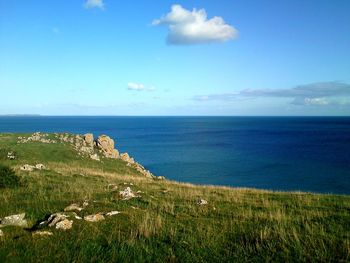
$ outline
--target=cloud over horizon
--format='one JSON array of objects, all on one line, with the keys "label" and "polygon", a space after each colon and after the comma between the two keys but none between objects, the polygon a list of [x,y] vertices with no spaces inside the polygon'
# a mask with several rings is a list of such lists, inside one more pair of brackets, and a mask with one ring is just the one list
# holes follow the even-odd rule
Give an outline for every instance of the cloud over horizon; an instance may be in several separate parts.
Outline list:
[{"label": "cloud over horizon", "polygon": [[170,26],[167,38],[167,44],[183,45],[207,43],[218,42],[223,42],[235,39],[238,35],[238,31],[233,26],[226,24],[222,17],[216,16],[210,19],[208,19],[205,9],[194,9],[191,11],[184,8],[180,5],[172,5],[171,10],[169,13],[159,19],[155,19],[152,23],[153,26],[164,25]]},{"label": "cloud over horizon", "polygon": [[193,97],[192,99],[198,101],[230,101],[244,98],[257,98],[262,97],[289,98],[293,99],[290,104],[299,105],[311,105],[320,106],[342,104],[347,104],[344,100],[340,101],[339,97],[350,99],[350,84],[339,82],[320,82],[301,85],[295,87],[283,89],[245,89],[235,93],[212,94],[206,95],[198,95]]},{"label": "cloud over horizon", "polygon": [[104,9],[104,5],[105,7],[103,0],[88,0],[84,3],[84,7],[88,9],[95,8],[97,8]]},{"label": "cloud over horizon", "polygon": [[146,87],[144,84],[140,83],[130,82],[127,84],[127,88],[128,90],[139,91],[153,91],[156,89],[152,86],[150,87]]}]

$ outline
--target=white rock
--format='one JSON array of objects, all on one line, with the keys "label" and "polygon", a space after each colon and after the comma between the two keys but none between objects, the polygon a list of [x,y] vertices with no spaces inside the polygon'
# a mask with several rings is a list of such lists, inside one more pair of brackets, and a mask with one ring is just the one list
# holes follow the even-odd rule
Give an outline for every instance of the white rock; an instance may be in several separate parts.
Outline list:
[{"label": "white rock", "polygon": [[33,170],[35,167],[31,165],[27,164],[26,164],[22,166],[21,165],[20,170],[25,171],[33,171]]},{"label": "white rock", "polygon": [[27,227],[27,221],[23,218],[25,218],[25,213],[20,214],[14,215],[13,215],[5,217],[1,220],[1,224],[5,226],[14,226]]},{"label": "white rock", "polygon": [[73,221],[72,220],[64,219],[64,220],[57,223],[56,225],[56,229],[64,230],[68,230],[72,228]]},{"label": "white rock", "polygon": [[37,164],[36,163],[35,168],[39,170],[45,169],[45,166],[42,164]]},{"label": "white rock", "polygon": [[0,229],[0,237],[3,237],[4,235],[3,231]]},{"label": "white rock", "polygon": [[85,216],[84,219],[85,221],[92,222],[96,222],[101,221],[105,219],[103,215],[104,214],[99,213],[98,214]]},{"label": "white rock", "polygon": [[78,205],[79,204],[74,203],[70,205],[65,208],[64,211],[68,212],[69,211],[80,211],[84,209]]},{"label": "white rock", "polygon": [[100,161],[100,158],[97,153],[90,155],[90,158],[93,160]]},{"label": "white rock", "polygon": [[108,216],[112,216],[116,215],[120,213],[119,211],[112,211],[105,214]]},{"label": "white rock", "polygon": [[130,187],[125,188],[122,192],[121,190],[119,193],[122,198],[123,197],[124,200],[126,200],[136,197],[136,196],[132,191]]},{"label": "white rock", "polygon": [[64,220],[66,220],[66,219],[68,216],[64,214],[60,213],[55,213],[51,215],[47,221],[48,225],[51,227],[55,226],[58,223]]},{"label": "white rock", "polygon": [[207,201],[203,199],[199,199],[197,202],[198,205],[206,205],[209,203]]}]

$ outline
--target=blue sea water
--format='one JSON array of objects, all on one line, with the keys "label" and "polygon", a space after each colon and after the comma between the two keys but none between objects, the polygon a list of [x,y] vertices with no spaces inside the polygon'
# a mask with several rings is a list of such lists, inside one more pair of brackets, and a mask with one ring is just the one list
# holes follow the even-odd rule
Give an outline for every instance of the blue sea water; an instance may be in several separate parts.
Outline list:
[{"label": "blue sea water", "polygon": [[277,190],[296,190],[327,193],[350,194],[350,117],[0,117],[0,132],[32,132],[36,131],[84,133],[91,132],[95,135],[106,134],[115,139],[116,147],[122,152],[127,152],[156,175],[161,175],[174,180],[199,184],[209,184],[259,188]]}]

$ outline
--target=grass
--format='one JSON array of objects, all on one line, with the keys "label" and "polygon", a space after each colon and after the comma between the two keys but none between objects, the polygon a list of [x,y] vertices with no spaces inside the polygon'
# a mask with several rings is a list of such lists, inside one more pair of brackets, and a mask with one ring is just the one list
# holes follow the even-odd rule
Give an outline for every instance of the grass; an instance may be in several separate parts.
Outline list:
[{"label": "grass", "polygon": [[[91,223],[81,220],[74,220],[73,228],[65,232],[47,228],[55,234],[49,237],[32,237],[30,230],[13,227],[2,228],[4,235],[0,240],[0,262],[260,262],[264,261],[309,262],[348,262],[350,258],[350,196],[326,195],[296,192],[277,192],[249,189],[207,186],[199,186],[169,181],[161,181],[145,178],[119,160],[104,159],[100,162],[79,156],[67,143],[51,144],[32,142],[17,145],[17,136],[27,136],[22,134],[0,134],[0,148],[16,152],[17,160],[1,160],[2,164],[12,167],[23,183],[18,188],[0,188],[0,217],[25,212],[30,224],[33,225],[51,214],[62,210],[71,203],[89,200],[89,206],[78,215],[82,216],[98,212],[121,211],[118,215],[96,223]],[[141,190],[141,197],[128,200],[121,200],[117,193],[108,190],[108,184],[117,184],[120,191],[129,185],[134,192]],[[50,170],[27,172],[20,171],[19,166],[26,164],[44,163]],[[199,197],[208,201],[208,205],[199,206],[195,203]]]}]

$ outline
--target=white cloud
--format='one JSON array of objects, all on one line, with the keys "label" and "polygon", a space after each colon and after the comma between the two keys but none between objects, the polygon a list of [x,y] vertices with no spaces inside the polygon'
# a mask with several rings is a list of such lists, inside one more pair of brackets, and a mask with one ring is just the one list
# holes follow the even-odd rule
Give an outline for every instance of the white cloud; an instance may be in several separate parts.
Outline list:
[{"label": "white cloud", "polygon": [[305,97],[307,98],[295,98],[292,104],[297,105],[308,105],[323,106],[328,105],[331,103],[325,98],[311,98]]},{"label": "white cloud", "polygon": [[247,89],[234,93],[211,94],[207,95],[196,95],[191,99],[198,101],[235,101],[246,98],[246,99],[261,98],[288,98],[293,99],[290,104],[299,105],[325,106],[332,105],[348,105],[350,97],[350,84],[339,82],[319,82],[310,84],[295,86],[297,87],[278,89]]},{"label": "white cloud", "polygon": [[153,21],[151,25],[169,25],[169,31],[167,41],[170,44],[195,44],[215,42],[222,42],[234,39],[238,36],[238,31],[233,27],[225,23],[223,18],[216,16],[210,19],[207,18],[206,10],[202,9],[198,10],[194,9],[191,11],[185,9],[180,5],[173,5],[171,8],[171,12],[160,18]]},{"label": "white cloud", "polygon": [[154,91],[155,89],[155,87],[151,86],[150,87],[146,87],[145,85],[141,83],[129,82],[127,85],[128,90],[141,91]]},{"label": "white cloud", "polygon": [[97,8],[104,9],[104,5],[103,0],[87,0],[84,5],[84,7],[88,9],[93,8]]}]

